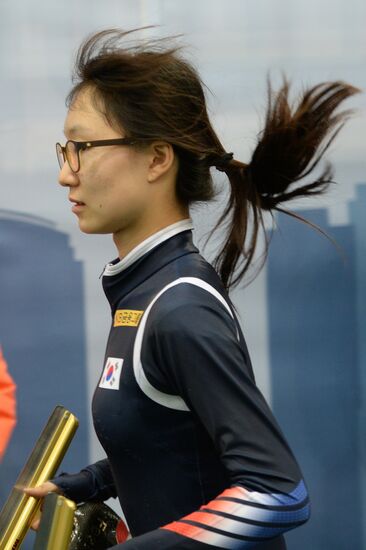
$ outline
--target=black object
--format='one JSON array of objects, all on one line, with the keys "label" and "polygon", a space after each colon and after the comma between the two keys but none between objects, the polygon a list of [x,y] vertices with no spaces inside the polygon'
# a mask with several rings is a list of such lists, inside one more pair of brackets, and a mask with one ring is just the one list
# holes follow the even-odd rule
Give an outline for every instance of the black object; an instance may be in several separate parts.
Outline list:
[{"label": "black object", "polygon": [[74,523],[69,550],[105,550],[117,544],[116,534],[116,530],[120,517],[108,506],[102,502],[88,502],[78,506],[74,515]]}]

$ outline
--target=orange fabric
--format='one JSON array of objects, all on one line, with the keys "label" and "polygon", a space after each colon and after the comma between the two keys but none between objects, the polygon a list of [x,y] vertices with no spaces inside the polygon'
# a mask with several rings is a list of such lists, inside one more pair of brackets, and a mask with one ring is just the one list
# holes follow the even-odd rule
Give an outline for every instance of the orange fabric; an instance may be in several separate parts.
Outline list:
[{"label": "orange fabric", "polygon": [[175,532],[184,536],[191,538],[197,538],[204,530],[200,527],[187,524],[176,521],[164,526],[163,529]]},{"label": "orange fabric", "polygon": [[198,522],[199,523],[213,527],[219,527],[219,524],[223,522],[222,521],[226,519],[224,517],[206,512],[197,511],[185,517],[184,519]]},{"label": "orange fabric", "polygon": [[7,446],[12,432],[16,423],[16,400],[15,396],[16,386],[7,369],[7,365],[3,357],[1,347],[0,350],[0,459],[2,458]]}]

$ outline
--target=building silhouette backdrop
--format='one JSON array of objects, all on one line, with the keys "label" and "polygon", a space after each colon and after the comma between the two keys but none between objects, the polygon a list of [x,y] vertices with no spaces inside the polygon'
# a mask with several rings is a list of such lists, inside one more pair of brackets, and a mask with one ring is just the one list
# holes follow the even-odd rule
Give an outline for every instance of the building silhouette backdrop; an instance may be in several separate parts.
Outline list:
[{"label": "building silhouette backdrop", "polygon": [[366,185],[358,185],[355,201],[349,204],[349,225],[330,226],[324,209],[301,211],[302,216],[324,229],[328,235],[338,243],[338,248],[318,232],[288,216],[281,215],[270,246],[267,275],[267,290],[272,398],[273,409],[302,467],[309,489],[312,502],[312,519],[308,524],[288,535],[289,548],[327,550],[362,549],[366,547],[366,539],[363,526],[365,514],[365,387],[366,344],[364,334],[366,305],[366,256],[365,252],[366,220]]},{"label": "building silhouette backdrop", "polygon": [[[0,339],[10,372],[17,385],[17,410],[18,420],[0,468],[0,509],[4,503],[9,493],[49,416],[56,405],[60,404],[72,411],[79,418],[80,424],[61,469],[74,472],[89,463],[89,435],[87,431],[87,381],[85,343],[84,297],[82,265],[73,258],[73,252],[69,244],[69,236],[54,229],[50,223],[42,219],[4,211],[0,212]],[[21,547],[25,550],[31,550],[34,536],[30,533]]]}]

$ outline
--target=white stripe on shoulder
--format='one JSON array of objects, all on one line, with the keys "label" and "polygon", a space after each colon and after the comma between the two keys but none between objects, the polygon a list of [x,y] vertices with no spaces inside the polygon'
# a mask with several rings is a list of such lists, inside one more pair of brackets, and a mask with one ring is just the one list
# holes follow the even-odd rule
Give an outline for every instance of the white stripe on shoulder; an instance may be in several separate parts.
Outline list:
[{"label": "white stripe on shoulder", "polygon": [[[147,380],[141,360],[141,350],[146,324],[149,314],[153,306],[160,297],[165,292],[176,285],[185,283],[197,286],[212,294],[227,310],[234,320],[233,314],[227,302],[216,289],[203,280],[193,277],[182,277],[167,285],[155,296],[145,311],[140,322],[135,339],[133,357],[134,374],[138,385],[144,394],[157,403],[163,406],[176,410],[185,411],[189,411],[189,408],[183,399],[178,395],[167,394],[157,389]],[[237,329],[237,335],[239,339],[239,334]]]}]

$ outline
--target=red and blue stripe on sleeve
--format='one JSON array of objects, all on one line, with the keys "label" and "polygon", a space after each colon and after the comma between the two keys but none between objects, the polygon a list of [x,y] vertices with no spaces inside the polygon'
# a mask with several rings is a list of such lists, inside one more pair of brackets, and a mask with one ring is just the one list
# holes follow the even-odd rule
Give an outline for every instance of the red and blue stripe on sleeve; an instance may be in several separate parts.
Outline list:
[{"label": "red and blue stripe on sleeve", "polygon": [[310,513],[310,506],[307,491],[302,480],[295,489],[289,494],[280,493],[270,494],[249,491],[239,486],[227,489],[214,500],[203,506],[199,510],[165,526],[163,528],[197,541],[216,547],[231,550],[242,550],[253,547],[259,543],[279,536],[283,533],[304,523],[308,520]]}]

